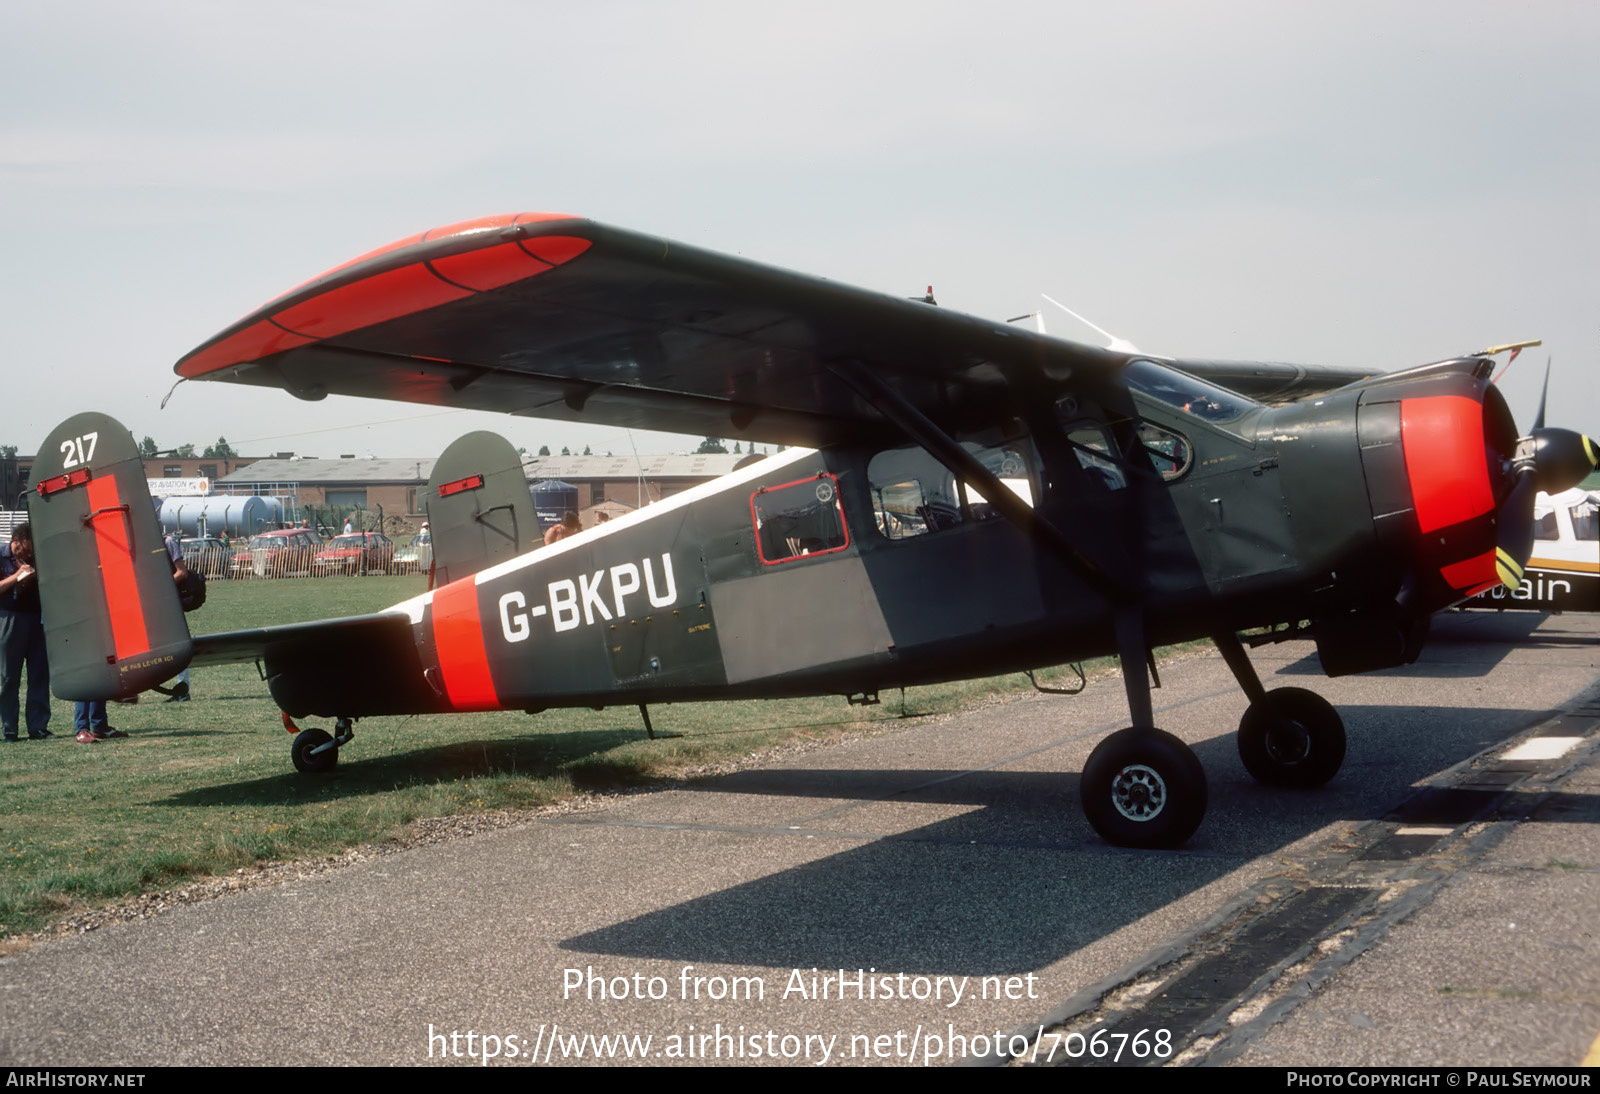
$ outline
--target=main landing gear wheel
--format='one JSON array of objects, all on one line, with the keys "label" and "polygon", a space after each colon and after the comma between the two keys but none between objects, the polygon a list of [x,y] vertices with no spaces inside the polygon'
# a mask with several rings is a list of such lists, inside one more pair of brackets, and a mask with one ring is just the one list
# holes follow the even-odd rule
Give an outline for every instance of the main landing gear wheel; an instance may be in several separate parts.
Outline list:
[{"label": "main landing gear wheel", "polygon": [[310,728],[301,731],[294,738],[291,749],[291,756],[294,767],[302,773],[317,774],[332,771],[336,764],[339,750],[333,746],[313,755],[313,751],[324,744],[331,744],[334,738],[321,729]]},{"label": "main landing gear wheel", "polygon": [[1301,688],[1283,688],[1267,693],[1262,700],[1252,703],[1241,720],[1237,740],[1240,757],[1249,773],[1264,785],[1301,789],[1317,788],[1328,782],[1340,770],[1346,751],[1346,736],[1342,720],[1333,706],[1316,693]]},{"label": "main landing gear wheel", "polygon": [[1198,828],[1207,807],[1207,786],[1203,768],[1192,750],[1175,736],[1156,729],[1127,728],[1110,735],[1095,748],[1084,767],[1080,784],[1083,808],[1090,823],[1107,842],[1119,846],[1139,848],[1174,848],[1185,842]]}]

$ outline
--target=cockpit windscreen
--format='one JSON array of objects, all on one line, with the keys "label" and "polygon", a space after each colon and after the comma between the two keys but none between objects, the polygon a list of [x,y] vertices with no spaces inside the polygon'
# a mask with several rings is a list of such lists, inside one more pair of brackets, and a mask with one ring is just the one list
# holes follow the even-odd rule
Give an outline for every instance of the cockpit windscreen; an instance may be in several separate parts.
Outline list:
[{"label": "cockpit windscreen", "polygon": [[1134,360],[1125,367],[1124,376],[1132,389],[1168,405],[1217,424],[1234,420],[1259,404],[1244,396],[1217,386],[1192,375],[1146,360]]}]

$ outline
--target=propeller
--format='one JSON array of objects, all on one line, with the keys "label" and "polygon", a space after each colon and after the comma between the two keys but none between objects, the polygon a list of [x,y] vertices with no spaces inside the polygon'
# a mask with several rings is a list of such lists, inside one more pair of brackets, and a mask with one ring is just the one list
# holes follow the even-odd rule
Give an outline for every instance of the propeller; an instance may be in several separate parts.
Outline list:
[{"label": "propeller", "polygon": [[1587,435],[1569,429],[1549,428],[1544,426],[1550,366],[1549,361],[1537,413],[1531,433],[1517,441],[1511,471],[1516,482],[1501,511],[1496,558],[1497,573],[1504,584],[1514,591],[1522,584],[1524,567],[1532,553],[1534,538],[1534,510],[1537,493],[1556,494],[1576,486],[1600,465],[1600,447]]}]

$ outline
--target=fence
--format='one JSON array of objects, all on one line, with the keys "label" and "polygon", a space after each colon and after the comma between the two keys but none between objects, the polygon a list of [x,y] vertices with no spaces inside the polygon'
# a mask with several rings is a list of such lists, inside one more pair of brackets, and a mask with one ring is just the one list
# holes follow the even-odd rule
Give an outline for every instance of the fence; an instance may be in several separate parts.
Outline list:
[{"label": "fence", "polygon": [[183,551],[186,565],[212,580],[225,579],[250,580],[342,576],[378,576],[392,574],[425,574],[431,565],[431,546],[396,545],[389,541],[373,542],[369,536],[368,546],[343,547],[324,542],[313,546],[268,544],[247,545],[242,539],[229,544],[186,545]]}]

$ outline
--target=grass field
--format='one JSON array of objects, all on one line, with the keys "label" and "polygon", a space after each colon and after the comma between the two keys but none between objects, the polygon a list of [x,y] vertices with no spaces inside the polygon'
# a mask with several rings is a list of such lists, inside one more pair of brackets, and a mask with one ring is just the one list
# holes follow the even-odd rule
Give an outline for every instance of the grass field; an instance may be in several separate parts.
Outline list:
[{"label": "grass field", "polygon": [[[290,739],[253,664],[195,670],[191,703],[166,703],[149,694],[137,705],[111,705],[111,723],[131,737],[80,746],[71,737],[72,705],[56,701],[50,740],[0,745],[0,855],[0,938],[41,929],[80,909],[258,863],[316,856],[392,837],[420,818],[542,805],[584,792],[654,783],[786,743],[892,729],[903,722],[899,693],[885,695],[882,707],[851,707],[840,698],[651,706],[656,732],[674,737],[647,741],[636,708],[363,719],[332,776],[302,777],[289,764]],[[210,583],[207,605],[189,619],[197,633],[374,611],[423,591],[423,578],[411,577]],[[904,707],[910,715],[950,712],[989,694],[1031,686],[1019,675],[909,690]]]}]

